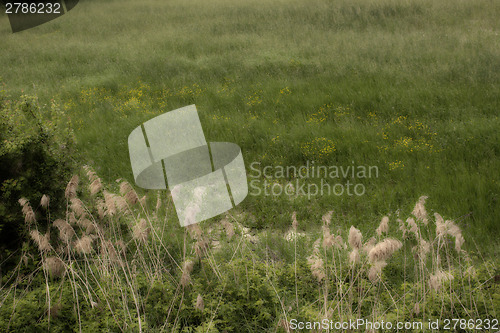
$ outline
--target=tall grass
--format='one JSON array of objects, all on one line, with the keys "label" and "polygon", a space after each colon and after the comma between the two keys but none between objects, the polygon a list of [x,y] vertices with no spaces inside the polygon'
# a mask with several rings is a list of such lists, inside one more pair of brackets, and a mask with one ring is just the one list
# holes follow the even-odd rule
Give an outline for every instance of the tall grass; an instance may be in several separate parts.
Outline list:
[{"label": "tall grass", "polygon": [[[478,252],[468,253],[462,247],[466,240],[455,222],[443,219],[437,212],[433,219],[427,212],[423,196],[405,222],[399,217],[383,217],[377,229],[365,235],[352,225],[348,231],[335,225],[336,212],[329,212],[323,216],[321,229],[308,234],[300,232],[298,213],[293,213],[291,228],[285,236],[275,232],[255,232],[241,225],[244,215],[229,215],[218,223],[197,224],[182,229],[173,217],[172,200],[161,195],[141,198],[127,182],[120,181],[120,193],[113,193],[89,166],[84,171],[88,179],[81,180],[75,175],[66,187],[67,211],[64,219],[57,219],[43,231],[37,223],[37,215],[50,213],[50,201],[46,196],[35,210],[25,197],[20,202],[34,246],[24,247],[21,261],[1,289],[0,325],[4,331],[20,330],[25,321],[32,317],[32,329],[59,331],[68,325],[82,331],[96,330],[129,331],[178,331],[189,328],[208,332],[249,330],[290,331],[290,319],[345,321],[362,318],[372,321],[419,321],[426,324],[429,319],[461,318],[476,319],[497,318],[499,289],[495,281],[498,269],[491,261],[474,259]],[[40,301],[33,305],[33,296]],[[102,184],[96,191],[95,182]]]}]

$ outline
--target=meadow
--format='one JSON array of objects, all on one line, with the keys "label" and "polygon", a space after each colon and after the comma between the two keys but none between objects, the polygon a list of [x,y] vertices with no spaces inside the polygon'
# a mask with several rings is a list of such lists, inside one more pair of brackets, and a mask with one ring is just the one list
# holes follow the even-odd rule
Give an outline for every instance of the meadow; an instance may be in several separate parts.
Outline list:
[{"label": "meadow", "polygon": [[[370,236],[386,214],[396,226],[396,218],[408,218],[420,196],[427,195],[426,208],[430,216],[439,211],[445,220],[453,220],[466,238],[463,248],[487,266],[487,280],[498,274],[500,197],[500,45],[499,32],[500,3],[488,0],[468,1],[393,0],[233,1],[83,0],[71,12],[54,21],[20,33],[11,34],[6,15],[0,16],[0,78],[13,100],[24,94],[37,95],[40,105],[54,105],[69,118],[76,138],[75,164],[91,166],[110,190],[118,192],[117,178],[133,184],[126,137],[137,126],[159,114],[195,103],[208,141],[234,142],[241,147],[248,173],[253,162],[262,167],[292,166],[299,167],[311,162],[324,166],[377,166],[377,177],[354,179],[365,187],[364,195],[271,196],[251,195],[229,214],[233,222],[264,238],[255,252],[242,252],[238,260],[254,255],[255,289],[268,274],[268,264],[259,266],[271,249],[275,261],[285,263],[274,282],[288,291],[298,257],[302,259],[301,276],[305,278],[304,293],[315,282],[305,260],[312,250],[315,236],[324,235],[324,213],[332,210],[331,229],[344,231],[344,241],[352,224]],[[274,308],[247,327],[254,329],[268,321],[279,324],[278,314],[312,317],[312,313],[332,314],[327,303],[350,301],[344,305],[352,312],[369,313],[357,300],[381,297],[380,288],[375,294],[353,295],[343,289],[327,301],[328,285],[322,277],[319,290],[320,310],[308,295],[303,303],[307,311],[288,310],[274,297],[281,291],[265,289],[266,309]],[[181,267],[186,255],[186,236],[170,206],[169,223],[179,252],[168,269],[159,263],[148,269],[151,258],[144,261],[145,280],[134,277],[133,290],[142,288],[145,281],[155,281],[153,273]],[[182,300],[167,305],[168,317],[147,320],[165,322],[163,328],[186,327],[200,321],[208,332],[218,311],[183,325],[176,319],[190,317],[182,312]],[[299,221],[298,232],[309,235],[300,251],[282,239],[291,227],[291,216],[294,210]],[[256,179],[283,187],[297,180],[293,177],[268,179],[261,176]],[[153,241],[150,256],[162,258],[161,237]],[[156,192],[135,188],[139,196],[147,195],[150,207],[155,205]],[[224,265],[245,265],[223,251],[220,260],[230,260]],[[214,280],[227,280],[209,258]],[[210,230],[219,224],[221,216],[200,226]],[[400,276],[402,266],[390,269],[389,277]],[[476,315],[493,312],[486,306],[474,309]],[[197,291],[214,287],[210,283],[199,282]],[[345,183],[349,176],[326,181]],[[242,266],[226,268],[237,275]],[[394,310],[372,312],[373,318]],[[128,312],[114,322],[133,318]],[[74,274],[69,292],[77,289]],[[341,268],[334,275],[338,282],[343,273]],[[207,272],[195,269],[199,279]],[[321,179],[304,180],[318,185]],[[93,282],[86,282],[80,288],[88,288]],[[34,206],[40,198],[29,198]],[[414,283],[425,285],[421,278]],[[347,275],[359,272],[353,268]],[[420,236],[414,240],[419,247]]]}]

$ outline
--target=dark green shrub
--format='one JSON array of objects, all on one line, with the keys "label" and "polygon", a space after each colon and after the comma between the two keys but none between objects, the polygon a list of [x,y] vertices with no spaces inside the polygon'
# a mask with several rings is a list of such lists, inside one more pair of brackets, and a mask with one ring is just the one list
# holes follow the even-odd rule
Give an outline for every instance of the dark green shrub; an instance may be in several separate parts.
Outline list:
[{"label": "dark green shrub", "polygon": [[[11,252],[19,247],[25,235],[25,230],[21,210],[17,201],[21,197],[27,197],[35,210],[43,194],[50,196],[50,210],[54,212],[63,207],[65,182],[69,179],[69,171],[72,165],[71,158],[74,139],[68,119],[53,99],[49,105],[41,104],[36,96],[22,95],[17,98],[12,98],[7,94],[4,83],[0,89],[0,259],[7,257]],[[37,214],[38,223],[43,227],[46,222],[47,214]]]}]

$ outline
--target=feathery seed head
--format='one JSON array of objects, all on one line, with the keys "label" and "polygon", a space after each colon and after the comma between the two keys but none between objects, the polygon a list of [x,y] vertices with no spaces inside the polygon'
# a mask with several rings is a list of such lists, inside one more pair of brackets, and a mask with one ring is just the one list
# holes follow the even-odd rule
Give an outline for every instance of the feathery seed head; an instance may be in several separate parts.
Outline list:
[{"label": "feathery seed head", "polygon": [[149,229],[148,222],[144,219],[140,219],[140,221],[134,225],[133,230],[133,238],[137,240],[142,242],[146,242],[150,232],[150,227]]},{"label": "feathery seed head", "polygon": [[53,256],[45,258],[43,265],[44,269],[48,271],[51,277],[57,278],[61,276],[64,272],[65,268],[63,261],[58,257]]},{"label": "feathery seed head", "polygon": [[33,240],[37,245],[40,251],[44,252],[48,252],[53,248],[50,244],[49,233],[47,233],[43,235],[36,230],[31,230],[30,235]]},{"label": "feathery seed head", "polygon": [[296,213],[295,210],[292,214],[292,227],[295,231],[296,230],[298,226],[298,222],[296,217]]},{"label": "feathery seed head", "polygon": [[380,225],[379,226],[376,230],[377,233],[380,237],[382,234],[383,233],[388,233],[389,227],[388,225],[389,219],[387,216],[384,216],[381,221]]},{"label": "feathery seed head", "polygon": [[380,261],[385,261],[391,257],[394,252],[402,247],[402,243],[400,241],[390,238],[388,238],[375,245],[370,251],[368,255],[370,262],[372,263]]},{"label": "feathery seed head", "polygon": [[429,197],[425,196],[421,196],[415,206],[413,212],[412,210],[412,214],[416,217],[417,221],[421,221],[426,225],[428,224],[427,211],[426,213],[425,206],[425,200]]},{"label": "feathery seed head", "polygon": [[76,197],[76,193],[78,186],[79,182],[79,178],[78,175],[74,175],[71,179],[67,185],[65,192],[65,195],[66,199],[70,199]]},{"label": "feathery seed head", "polygon": [[50,198],[50,197],[44,194],[41,199],[40,201],[40,205],[44,208],[47,208],[49,206]]},{"label": "feathery seed head", "polygon": [[203,311],[204,309],[204,302],[202,296],[199,294],[198,294],[195,307],[196,310]]},{"label": "feathery seed head", "polygon": [[93,249],[92,244],[93,240],[91,237],[87,236],[83,236],[83,237],[77,240],[74,244],[74,249],[80,254],[89,254]]},{"label": "feathery seed head", "polygon": [[353,226],[351,226],[349,231],[348,242],[352,249],[360,249],[362,245],[362,235],[360,231],[361,230],[359,230]]},{"label": "feathery seed head", "polygon": [[333,212],[334,211],[328,211],[324,216],[323,214],[322,220],[325,225],[330,225],[331,220]]}]

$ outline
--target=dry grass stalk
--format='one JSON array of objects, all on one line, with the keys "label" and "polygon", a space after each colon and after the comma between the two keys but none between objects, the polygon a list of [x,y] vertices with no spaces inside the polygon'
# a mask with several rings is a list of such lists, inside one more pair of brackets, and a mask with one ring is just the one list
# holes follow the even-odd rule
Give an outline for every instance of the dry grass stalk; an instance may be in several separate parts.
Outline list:
[{"label": "dry grass stalk", "polygon": [[202,238],[198,240],[197,240],[194,245],[194,249],[197,256],[197,257],[201,258],[206,252],[209,246],[209,241],[203,238]]},{"label": "dry grass stalk", "polygon": [[415,315],[419,315],[420,313],[420,306],[418,302],[416,302],[414,306],[413,313],[414,311]]},{"label": "dry grass stalk", "polygon": [[324,216],[323,214],[322,220],[325,225],[330,225],[333,212],[334,211],[328,211]]},{"label": "dry grass stalk", "polygon": [[433,215],[435,216],[436,232],[436,236],[438,236],[446,234],[446,226],[444,220],[440,214],[436,213]]},{"label": "dry grass stalk", "polygon": [[196,302],[195,309],[201,311],[205,310],[204,309],[204,302],[202,297],[199,293],[196,300]]},{"label": "dry grass stalk", "polygon": [[450,220],[443,221],[443,218],[437,213],[435,213],[436,222],[436,238],[443,239],[447,234],[455,238],[455,249],[457,252],[461,252],[461,248],[465,241],[460,228],[452,221]]},{"label": "dry grass stalk", "polygon": [[374,263],[380,261],[385,261],[391,257],[394,252],[402,247],[402,243],[400,241],[390,238],[388,238],[375,245],[369,252],[368,257],[371,263]]},{"label": "dry grass stalk", "polygon": [[23,197],[19,199],[18,202],[19,203],[21,207],[23,207],[28,204],[29,204],[29,201],[25,198]]},{"label": "dry grass stalk", "polygon": [[50,197],[44,194],[41,199],[40,201],[40,205],[44,208],[48,208],[49,206],[50,201]]},{"label": "dry grass stalk", "polygon": [[115,215],[117,211],[113,194],[106,191],[104,191],[104,195],[106,211],[106,215],[112,216]]},{"label": "dry grass stalk", "polygon": [[359,250],[357,249],[353,249],[350,253],[349,257],[349,261],[352,266],[360,262],[360,257]]},{"label": "dry grass stalk", "polygon": [[161,207],[162,203],[161,195],[159,194],[162,192],[158,191],[157,193],[157,197],[156,206],[155,208],[156,210],[157,213]]},{"label": "dry grass stalk", "polygon": [[98,215],[101,220],[106,216],[107,212],[106,204],[105,203],[102,199],[98,199],[97,202],[96,206],[97,206]]},{"label": "dry grass stalk", "polygon": [[407,226],[407,230],[415,235],[415,237],[419,237],[419,229],[414,219],[410,217],[406,220]]},{"label": "dry grass stalk", "polygon": [[429,285],[432,290],[438,291],[442,286],[443,282],[450,281],[454,279],[453,275],[449,272],[446,272],[439,270],[434,274],[431,274],[429,280]]},{"label": "dry grass stalk", "polygon": [[137,193],[133,190],[126,193],[125,198],[130,205],[134,205],[138,202],[141,201],[141,203],[145,204],[145,201],[146,197],[144,196],[143,198],[139,199]]},{"label": "dry grass stalk", "polygon": [[91,167],[87,165],[84,165],[83,168],[86,172],[86,174],[88,178],[90,181],[91,182],[92,182],[99,178],[98,177],[97,175]]},{"label": "dry grass stalk", "polygon": [[20,198],[18,201],[19,203],[22,207],[22,211],[25,221],[26,224],[30,225],[35,222],[36,222],[35,214],[29,202],[26,198]]},{"label": "dry grass stalk", "polygon": [[93,223],[88,219],[84,217],[81,217],[77,222],[78,225],[83,229],[86,234],[88,234],[95,231],[96,229]]},{"label": "dry grass stalk", "polygon": [[118,211],[124,214],[130,213],[129,208],[129,206],[126,199],[124,197],[117,195],[113,197]]},{"label": "dry grass stalk", "polygon": [[98,193],[103,187],[102,181],[93,170],[90,166],[85,166],[83,167],[90,182],[89,188],[91,196],[92,195],[94,195]]},{"label": "dry grass stalk", "polygon": [[194,267],[194,262],[191,260],[186,260],[183,264],[181,280],[180,281],[181,286],[184,287],[185,287],[190,283],[191,279],[191,273]]},{"label": "dry grass stalk", "polygon": [[380,237],[383,233],[387,234],[389,229],[389,224],[388,226],[389,220],[390,219],[386,216],[384,216],[381,221],[380,225],[379,226],[376,230],[376,232]]},{"label": "dry grass stalk", "polygon": [[123,180],[120,184],[120,188],[119,191],[122,196],[123,196],[127,193],[132,190],[132,188],[128,182],[124,181]]},{"label": "dry grass stalk", "polygon": [[93,195],[97,194],[103,187],[102,182],[100,178],[98,178],[93,181],[92,182],[89,186],[90,194]]},{"label": "dry grass stalk", "polygon": [[337,248],[342,249],[347,249],[347,246],[343,240],[341,235],[340,234],[335,237],[335,242],[334,244]]},{"label": "dry grass stalk", "polygon": [[320,246],[321,238],[318,238],[313,245],[313,254],[307,258],[312,274],[317,278],[318,282],[321,282],[326,275],[325,272],[323,259],[320,256]]},{"label": "dry grass stalk", "polygon": [[397,222],[400,228],[398,228],[402,233],[402,238],[405,239],[406,239],[406,235],[409,231],[406,227],[405,223],[400,219],[398,217]]},{"label": "dry grass stalk", "polygon": [[312,273],[316,278],[320,283],[325,277],[326,276],[324,268],[324,263],[322,258],[315,254],[313,254],[313,255],[307,258]]},{"label": "dry grass stalk", "polygon": [[106,240],[106,241],[101,242],[100,252],[101,258],[105,261],[109,260],[111,262],[121,263],[120,257],[113,244],[110,240]]},{"label": "dry grass stalk", "polygon": [[278,327],[284,328],[283,329],[286,333],[290,333],[291,331],[290,322],[283,318],[281,319],[280,319],[278,323]]},{"label": "dry grass stalk", "polygon": [[376,243],[376,239],[373,237],[371,237],[363,246],[363,250],[367,255],[375,245]]},{"label": "dry grass stalk", "polygon": [[146,242],[150,232],[150,229],[148,223],[145,219],[140,219],[140,221],[134,225],[133,230],[133,238],[141,242]]},{"label": "dry grass stalk", "polygon": [[44,269],[48,271],[51,277],[57,278],[61,276],[64,272],[65,268],[64,263],[60,258],[53,256],[49,257],[48,257],[44,260],[43,265]]},{"label": "dry grass stalk", "polygon": [[191,238],[197,240],[201,238],[202,236],[202,231],[199,225],[197,224],[192,224],[186,227],[188,232]]},{"label": "dry grass stalk", "polygon": [[424,260],[429,252],[430,252],[430,245],[427,241],[420,237],[418,240],[418,244],[412,248],[413,253],[414,252],[417,259]]},{"label": "dry grass stalk", "polygon": [[76,217],[80,217],[84,215],[85,214],[85,210],[83,202],[79,199],[75,197],[70,199],[71,205],[70,207],[73,212],[74,212]]},{"label": "dry grass stalk", "polygon": [[297,230],[298,226],[298,222],[296,217],[296,213],[295,210],[292,214],[292,228],[295,230]]},{"label": "dry grass stalk", "polygon": [[137,193],[136,193],[128,182],[124,181],[120,184],[120,194],[125,197],[125,198],[130,205],[132,205],[136,204],[139,200]]},{"label": "dry grass stalk", "polygon": [[324,224],[322,227],[323,235],[323,242],[322,244],[324,248],[331,248],[333,245],[335,241],[335,236],[330,234],[330,230],[328,226],[329,225]]},{"label": "dry grass stalk", "polygon": [[27,209],[25,215],[24,214],[25,220],[25,224],[26,222],[29,226],[30,225],[35,222],[36,222],[35,214],[30,205],[26,205]]},{"label": "dry grass stalk", "polygon": [[362,235],[360,231],[361,230],[359,230],[353,226],[351,226],[349,231],[348,242],[352,249],[360,249],[362,246]]},{"label": "dry grass stalk", "polygon": [[65,221],[61,219],[56,219],[53,223],[54,226],[58,228],[60,238],[64,243],[69,244],[72,238],[75,234],[75,232],[71,225]]},{"label": "dry grass stalk", "polygon": [[381,277],[382,271],[382,269],[388,264],[384,261],[379,261],[372,263],[368,273],[368,277],[370,281],[374,283],[379,281]]},{"label": "dry grass stalk", "polygon": [[323,244],[322,242],[323,247],[327,249],[332,247],[335,246],[335,247],[340,249],[344,247],[345,247],[345,245],[341,236],[339,235],[335,236],[334,234],[330,234],[330,230],[328,226],[329,225],[323,225],[322,230],[323,228]]},{"label": "dry grass stalk", "polygon": [[71,179],[67,185],[65,192],[65,195],[66,199],[70,199],[76,197],[76,193],[78,186],[79,182],[79,178],[78,175],[74,175]]},{"label": "dry grass stalk", "polygon": [[115,244],[118,249],[122,255],[125,255],[126,251],[126,245],[124,241],[122,240],[118,240]]},{"label": "dry grass stalk", "polygon": [[201,258],[209,247],[209,241],[203,236],[203,232],[201,228],[198,224],[192,224],[186,227],[192,239],[196,240],[195,244],[193,246],[195,252],[198,257]]},{"label": "dry grass stalk", "polygon": [[428,220],[427,213],[425,207],[425,200],[429,197],[425,196],[421,196],[415,206],[412,212],[412,216],[413,214],[417,220],[418,221],[420,221],[426,225],[428,224]]},{"label": "dry grass stalk", "polygon": [[49,232],[44,235],[43,235],[36,230],[31,230],[30,235],[33,240],[37,245],[40,251],[45,252],[52,250],[52,246],[50,244]]},{"label": "dry grass stalk", "polygon": [[91,237],[87,236],[83,236],[83,237],[77,240],[74,244],[74,249],[80,254],[87,254],[91,253],[93,249],[92,244],[93,240]]},{"label": "dry grass stalk", "polygon": [[74,212],[69,212],[67,216],[67,220],[69,221],[69,224],[73,226],[77,224],[78,223],[78,219],[76,217]]}]

